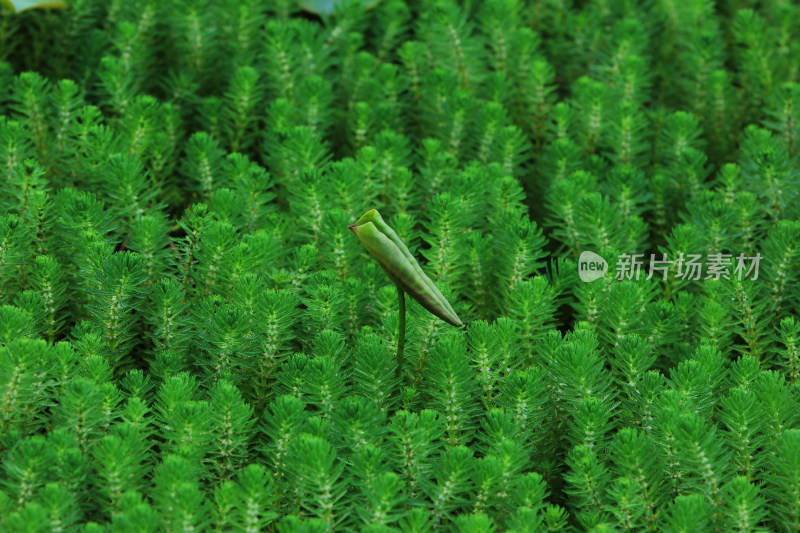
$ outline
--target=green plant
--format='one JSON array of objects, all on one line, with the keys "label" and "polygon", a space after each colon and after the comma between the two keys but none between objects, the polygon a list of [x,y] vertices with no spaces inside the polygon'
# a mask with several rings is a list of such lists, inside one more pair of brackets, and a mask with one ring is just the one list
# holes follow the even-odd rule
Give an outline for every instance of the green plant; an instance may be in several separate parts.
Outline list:
[{"label": "green plant", "polygon": [[426,275],[408,249],[391,227],[386,224],[376,210],[370,210],[361,217],[355,225],[348,226],[355,234],[371,255],[381,266],[398,288],[399,316],[397,350],[397,375],[401,375],[404,351],[406,322],[405,297],[406,292],[433,314],[452,325],[459,327],[463,325],[450,304],[431,280]]},{"label": "green plant", "polygon": [[323,531],[415,532],[796,531],[800,528],[800,337],[798,276],[800,225],[800,7],[786,0],[661,2],[486,0],[482,2],[382,0],[329,2],[314,14],[294,0],[68,0],[68,9],[16,9],[0,0],[0,532]]}]

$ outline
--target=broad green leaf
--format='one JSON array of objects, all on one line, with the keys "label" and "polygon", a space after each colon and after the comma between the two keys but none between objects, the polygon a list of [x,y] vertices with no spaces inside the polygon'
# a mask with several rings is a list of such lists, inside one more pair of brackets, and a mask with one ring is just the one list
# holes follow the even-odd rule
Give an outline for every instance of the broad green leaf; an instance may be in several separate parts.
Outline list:
[{"label": "broad green leaf", "polygon": [[463,324],[449,303],[436,286],[423,271],[404,243],[399,238],[394,230],[385,223],[379,213],[373,209],[364,214],[355,225],[349,226],[367,250],[400,288],[415,299],[426,309],[449,324],[459,327]]},{"label": "broad green leaf", "polygon": [[[301,8],[306,11],[320,15],[328,16],[334,13],[337,5],[344,3],[345,0],[302,0],[298,2]],[[366,10],[374,6],[380,0],[363,0],[363,5]]]},{"label": "broad green leaf", "polygon": [[48,1],[26,0],[0,0],[0,3],[8,6],[17,11],[23,11],[28,9],[41,8],[50,8],[65,9],[69,7],[66,2],[58,1]]}]

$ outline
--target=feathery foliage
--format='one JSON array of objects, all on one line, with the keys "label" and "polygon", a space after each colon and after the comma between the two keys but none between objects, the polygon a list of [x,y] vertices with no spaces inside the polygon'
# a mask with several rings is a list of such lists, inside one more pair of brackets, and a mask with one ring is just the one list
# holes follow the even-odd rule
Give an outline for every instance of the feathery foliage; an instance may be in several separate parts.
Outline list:
[{"label": "feathery foliage", "polygon": [[[558,532],[567,531],[800,531],[800,158],[800,8],[793,2],[430,1],[68,0],[66,9],[13,9],[32,2],[0,1],[0,531]],[[398,318],[394,278],[389,278],[347,229],[372,208],[381,213],[394,249],[419,283]]]}]

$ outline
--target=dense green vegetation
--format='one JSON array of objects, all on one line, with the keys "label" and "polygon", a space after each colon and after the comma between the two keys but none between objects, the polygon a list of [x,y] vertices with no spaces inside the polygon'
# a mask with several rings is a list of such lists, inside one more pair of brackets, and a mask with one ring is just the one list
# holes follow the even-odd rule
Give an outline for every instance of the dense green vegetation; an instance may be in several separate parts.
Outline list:
[{"label": "dense green vegetation", "polygon": [[[800,291],[796,282],[800,258],[800,5],[786,0],[528,0],[343,2],[331,16],[305,13],[288,0],[71,0],[67,10],[0,11],[0,530],[14,532],[315,531],[788,531],[800,531]],[[396,376],[398,313],[395,286],[347,227],[374,207],[395,230],[466,325],[454,328],[409,299],[403,370]],[[616,280],[621,253],[711,258],[761,257],[757,276],[687,279],[673,262],[667,275]],[[610,263],[607,275],[587,284],[578,279],[578,258],[592,250]]]}]

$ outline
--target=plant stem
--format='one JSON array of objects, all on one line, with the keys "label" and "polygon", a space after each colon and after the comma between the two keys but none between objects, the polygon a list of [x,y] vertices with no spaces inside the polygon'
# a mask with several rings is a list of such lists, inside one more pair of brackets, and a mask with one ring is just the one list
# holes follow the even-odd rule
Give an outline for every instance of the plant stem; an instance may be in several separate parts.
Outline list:
[{"label": "plant stem", "polygon": [[397,352],[396,359],[397,365],[396,374],[398,378],[402,375],[402,369],[404,358],[405,330],[406,320],[405,297],[405,293],[401,287],[397,285],[398,298],[399,302],[399,312],[398,333]]}]

